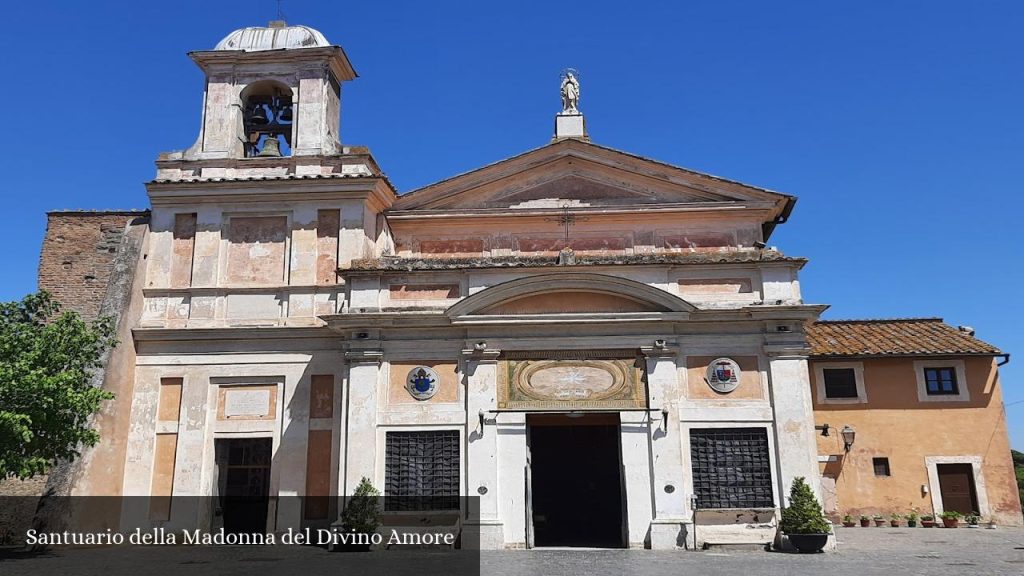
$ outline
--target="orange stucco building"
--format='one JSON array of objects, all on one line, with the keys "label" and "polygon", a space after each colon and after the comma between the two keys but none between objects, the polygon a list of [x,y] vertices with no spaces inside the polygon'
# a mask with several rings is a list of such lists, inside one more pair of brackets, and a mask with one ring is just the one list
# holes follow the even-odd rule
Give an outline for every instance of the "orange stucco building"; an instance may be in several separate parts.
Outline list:
[{"label": "orange stucco building", "polygon": [[[974,337],[972,329],[951,327],[938,318],[918,319],[834,321],[815,322],[808,331],[811,354],[809,365],[816,426],[829,425],[830,435],[817,437],[826,510],[834,517],[900,513],[938,514],[946,510],[975,512],[1002,525],[1022,525],[1022,515],[1011,457],[997,366],[1009,359],[1002,351]],[[847,450],[840,430],[848,426],[855,431],[854,442]]]}]

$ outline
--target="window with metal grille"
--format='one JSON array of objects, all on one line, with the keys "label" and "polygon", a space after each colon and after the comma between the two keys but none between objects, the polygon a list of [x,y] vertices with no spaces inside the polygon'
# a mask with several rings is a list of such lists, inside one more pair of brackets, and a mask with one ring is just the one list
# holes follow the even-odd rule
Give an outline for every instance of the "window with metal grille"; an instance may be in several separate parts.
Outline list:
[{"label": "window with metal grille", "polygon": [[959,392],[955,369],[952,367],[930,367],[924,369],[926,385],[926,390],[928,395],[958,395]]},{"label": "window with metal grille", "polygon": [[459,509],[460,444],[458,430],[435,431],[386,432],[385,478],[385,510],[448,510]]},{"label": "window with metal grille", "polygon": [[693,429],[690,433],[693,482],[698,509],[745,508],[770,508],[774,505],[767,433],[765,428],[717,428],[713,429]]},{"label": "window with metal grille", "polygon": [[827,368],[822,370],[824,382],[825,397],[830,399],[843,398],[858,398],[855,369],[850,368],[841,368],[829,369]]},{"label": "window with metal grille", "polygon": [[873,461],[874,474],[877,476],[891,476],[889,460],[887,457],[877,457],[872,459]]}]

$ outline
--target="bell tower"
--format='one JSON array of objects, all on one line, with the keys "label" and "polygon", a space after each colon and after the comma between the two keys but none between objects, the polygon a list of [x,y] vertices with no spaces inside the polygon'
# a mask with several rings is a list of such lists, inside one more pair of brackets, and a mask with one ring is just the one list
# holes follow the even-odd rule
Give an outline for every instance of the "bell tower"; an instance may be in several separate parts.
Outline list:
[{"label": "bell tower", "polygon": [[304,26],[288,26],[284,21],[273,21],[266,27],[250,27],[236,30],[219,42],[213,50],[190,52],[190,56],[207,76],[201,131],[195,144],[181,154],[183,160],[237,159],[336,155],[342,152],[339,133],[341,84],[357,76],[342,48],[330,44],[320,31]]}]

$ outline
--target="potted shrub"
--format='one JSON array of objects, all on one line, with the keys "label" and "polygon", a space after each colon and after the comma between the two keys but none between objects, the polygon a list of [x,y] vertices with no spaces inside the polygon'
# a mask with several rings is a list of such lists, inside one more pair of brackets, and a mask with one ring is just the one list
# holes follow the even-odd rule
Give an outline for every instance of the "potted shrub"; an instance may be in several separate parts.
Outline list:
[{"label": "potted shrub", "polygon": [[[380,492],[373,486],[368,478],[363,477],[352,496],[348,498],[345,508],[341,516],[342,529],[348,533],[363,534],[370,535],[374,534],[379,526],[378,516],[380,511]],[[350,543],[338,548],[343,551],[369,551],[371,545],[367,543],[363,544]]]},{"label": "potted shrub", "polygon": [[792,483],[789,500],[789,506],[783,510],[780,526],[781,530],[787,535],[791,544],[801,553],[809,553],[820,552],[827,542],[828,537],[831,532],[831,525],[824,516],[820,505],[810,488],[806,483],[803,477],[796,477]]},{"label": "potted shrub", "polygon": [[911,528],[916,527],[919,517],[916,512],[912,512],[906,515],[907,526]]},{"label": "potted shrub", "polygon": [[929,528],[935,526],[935,521],[934,516],[930,515],[921,515],[921,521],[922,527]]},{"label": "potted shrub", "polygon": [[885,518],[881,515],[877,514],[873,516],[873,517],[876,527],[880,527],[885,526],[886,522]]},{"label": "potted shrub", "polygon": [[896,513],[890,514],[890,525],[895,528],[900,526],[900,521],[902,520],[902,516]]},{"label": "potted shrub", "polygon": [[967,523],[969,528],[979,528],[980,518],[977,512],[973,512],[968,514],[965,519]]},{"label": "potted shrub", "polygon": [[844,527],[854,527],[856,524],[851,515],[845,515],[842,519],[842,523]]},{"label": "potted shrub", "polygon": [[859,519],[861,527],[870,527],[871,518],[865,515],[861,515]]},{"label": "potted shrub", "polygon": [[957,528],[958,526],[959,519],[963,517],[962,513],[955,511],[945,511],[940,514],[944,527],[949,528]]}]

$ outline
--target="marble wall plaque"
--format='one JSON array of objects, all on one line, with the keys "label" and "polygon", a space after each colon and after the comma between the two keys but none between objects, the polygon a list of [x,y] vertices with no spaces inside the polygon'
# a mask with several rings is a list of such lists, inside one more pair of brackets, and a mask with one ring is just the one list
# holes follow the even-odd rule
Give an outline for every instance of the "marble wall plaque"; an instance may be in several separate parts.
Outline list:
[{"label": "marble wall plaque", "polygon": [[266,416],[270,411],[270,390],[264,389],[260,390],[227,390],[225,395],[224,406],[224,416],[228,418],[242,416]]}]

